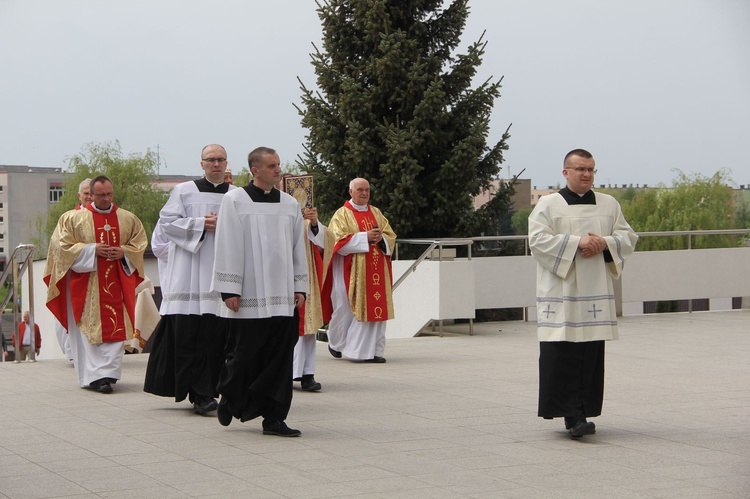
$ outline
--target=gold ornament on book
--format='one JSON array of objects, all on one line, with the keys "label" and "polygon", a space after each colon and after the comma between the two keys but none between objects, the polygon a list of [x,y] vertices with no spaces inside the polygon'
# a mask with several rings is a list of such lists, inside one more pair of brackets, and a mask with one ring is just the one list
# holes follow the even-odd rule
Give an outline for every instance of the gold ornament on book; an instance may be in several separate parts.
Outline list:
[{"label": "gold ornament on book", "polygon": [[314,206],[313,199],[313,175],[289,175],[282,178],[282,190],[296,199],[303,211],[311,208]]}]

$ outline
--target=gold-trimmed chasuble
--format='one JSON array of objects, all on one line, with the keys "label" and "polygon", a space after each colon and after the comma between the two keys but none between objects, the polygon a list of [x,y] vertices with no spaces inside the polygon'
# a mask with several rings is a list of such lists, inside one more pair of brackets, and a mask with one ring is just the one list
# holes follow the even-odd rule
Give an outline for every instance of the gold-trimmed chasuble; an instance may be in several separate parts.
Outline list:
[{"label": "gold-trimmed chasuble", "polygon": [[[393,318],[391,257],[385,254],[378,244],[370,245],[369,252],[352,254],[344,256],[344,280],[347,285],[347,291],[353,315],[361,322],[385,321]],[[334,215],[328,228],[336,239],[333,254],[347,243],[355,233],[368,231],[379,226],[389,247],[393,248],[396,237],[387,220],[378,209],[368,205],[367,211],[359,211],[347,201]]]},{"label": "gold-trimmed chasuble", "polygon": [[[71,318],[91,344],[122,341],[132,337],[135,302],[135,288],[143,279],[143,253],[148,243],[146,234],[140,221],[135,215],[114,205],[110,213],[100,213],[90,205],[81,210],[66,212],[60,219],[49,249],[44,279],[48,286],[47,307],[66,329]],[[126,272],[124,260],[109,260],[104,257],[96,257],[96,271],[78,273],[71,268],[88,244],[98,243],[120,247],[136,271],[130,275]],[[68,295],[65,284],[69,281],[70,301],[73,317],[68,318]]]}]

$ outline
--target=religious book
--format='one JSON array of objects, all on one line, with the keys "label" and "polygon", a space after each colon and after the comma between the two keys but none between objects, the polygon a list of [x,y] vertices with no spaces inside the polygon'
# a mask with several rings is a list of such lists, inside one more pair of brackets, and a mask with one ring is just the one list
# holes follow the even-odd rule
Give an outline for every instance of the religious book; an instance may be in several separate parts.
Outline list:
[{"label": "religious book", "polygon": [[313,199],[313,175],[292,175],[286,176],[282,179],[282,187],[283,191],[295,198],[298,202],[303,210],[311,208],[314,206]]}]

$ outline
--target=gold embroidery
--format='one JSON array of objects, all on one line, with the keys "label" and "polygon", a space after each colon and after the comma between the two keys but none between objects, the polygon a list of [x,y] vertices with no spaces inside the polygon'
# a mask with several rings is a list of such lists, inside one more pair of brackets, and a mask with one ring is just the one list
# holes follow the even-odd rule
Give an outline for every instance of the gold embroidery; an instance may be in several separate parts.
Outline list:
[{"label": "gold embroidery", "polygon": [[363,230],[366,231],[372,230],[373,228],[377,227],[377,223],[372,223],[372,221],[368,220],[363,220]]},{"label": "gold embroidery", "polygon": [[141,333],[139,329],[135,329],[133,335],[133,337],[137,339],[138,340],[140,349],[143,350],[148,342],[146,340],[142,338]]},{"label": "gold embroidery", "polygon": [[109,319],[112,324],[113,334],[115,334],[122,330],[122,327],[117,328],[118,324],[118,316],[117,312],[111,305],[105,304],[105,308],[109,310],[112,313],[113,317],[109,317]]},{"label": "gold embroidery", "polygon": [[[305,302],[304,323],[304,334],[308,335],[317,333],[318,329],[323,326],[323,319],[322,306],[320,292],[320,285],[316,268],[315,257],[312,253],[318,251],[317,246],[308,240],[306,243],[306,250],[308,266],[309,282],[309,293]],[[310,220],[305,220],[305,234],[309,230]],[[324,271],[323,276],[326,276]]]},{"label": "gold embroidery", "polygon": [[103,290],[110,296],[114,296],[110,290],[111,286],[115,284],[115,282],[110,282],[109,276],[114,267],[113,265],[109,265],[105,271],[104,280]]},{"label": "gold embroidery", "polygon": [[[104,226],[97,228],[98,231],[104,231],[99,234],[100,243],[101,242],[108,245],[112,245],[111,240],[112,226],[108,222],[107,218],[105,218],[105,222]],[[104,239],[106,234],[106,240]]]},{"label": "gold embroidery", "polygon": [[[367,301],[366,268],[372,260],[368,259],[367,264],[364,253],[352,255],[352,265],[348,291],[348,296],[352,312],[357,319],[362,322],[367,322]],[[363,229],[351,210],[341,207],[330,220],[326,234],[326,265],[331,261],[333,245],[348,235],[356,233]],[[387,220],[376,207],[370,206],[378,227],[383,231],[383,237],[390,249],[394,248],[396,237]],[[381,312],[381,318],[393,318],[393,310],[390,273],[381,273],[381,281],[385,286],[385,305]],[[371,255],[384,258],[382,249],[375,245],[370,245]],[[369,222],[369,228],[373,228],[375,223]],[[332,237],[329,244],[328,237],[329,233]]]},{"label": "gold embroidery", "polygon": [[[47,303],[58,299],[60,294],[59,283],[64,281],[68,272],[85,244],[104,242],[104,227],[96,228],[90,210],[70,210],[61,216],[50,242],[46,268],[44,274],[49,278],[50,284],[47,290]],[[97,272],[91,272],[88,277],[88,281],[81,319],[78,323],[78,327],[92,345],[102,343],[102,310],[100,306],[100,290]],[[127,244],[122,248],[139,275],[143,275],[143,253],[148,243],[146,235],[141,223],[133,214],[124,210],[118,210],[115,216],[118,221],[119,230]],[[132,319],[125,309],[120,324],[119,332],[125,329],[127,339],[133,336]],[[119,235],[114,240],[119,241]]]}]

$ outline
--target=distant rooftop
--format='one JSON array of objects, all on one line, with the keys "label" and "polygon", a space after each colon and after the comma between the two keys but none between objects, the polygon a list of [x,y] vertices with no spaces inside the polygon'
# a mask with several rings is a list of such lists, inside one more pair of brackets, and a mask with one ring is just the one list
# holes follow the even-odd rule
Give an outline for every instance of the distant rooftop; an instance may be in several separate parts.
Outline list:
[{"label": "distant rooftop", "polygon": [[17,173],[62,173],[62,168],[58,167],[37,167],[25,165],[0,165],[0,172]]}]

